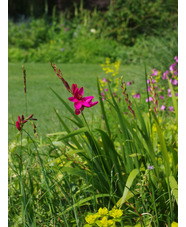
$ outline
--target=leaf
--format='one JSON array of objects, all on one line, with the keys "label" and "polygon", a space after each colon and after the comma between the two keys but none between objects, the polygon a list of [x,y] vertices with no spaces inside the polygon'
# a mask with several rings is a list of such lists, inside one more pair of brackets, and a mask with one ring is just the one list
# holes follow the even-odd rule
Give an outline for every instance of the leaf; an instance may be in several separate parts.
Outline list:
[{"label": "leaf", "polygon": [[83,128],[78,129],[74,131],[59,139],[59,140],[63,140],[68,138],[72,138],[70,137],[77,135],[81,133],[89,131],[88,130],[88,128],[87,127],[83,127]]},{"label": "leaf", "polygon": [[130,173],[127,180],[126,185],[124,189],[123,195],[119,201],[117,202],[117,206],[120,207],[121,207],[124,202],[125,202],[129,192],[129,190],[134,180],[139,172],[139,170],[137,169],[133,169]]},{"label": "leaf", "polygon": [[78,206],[79,207],[84,205],[89,201],[94,199],[106,197],[110,197],[110,194],[96,194],[98,195],[93,195],[84,199],[82,199],[65,210],[64,213],[66,213],[70,211],[72,209]]},{"label": "leaf", "polygon": [[178,205],[178,185],[174,177],[175,176],[170,176],[169,179],[170,186],[172,190],[172,192],[176,200],[176,201]]},{"label": "leaf", "polygon": [[153,114],[156,126],[158,135],[159,137],[161,147],[161,151],[162,155],[165,168],[167,177],[171,176],[170,175],[170,167],[169,158],[166,145],[164,138],[164,136],[162,130],[160,126],[157,118],[154,111],[152,111],[152,115]]}]

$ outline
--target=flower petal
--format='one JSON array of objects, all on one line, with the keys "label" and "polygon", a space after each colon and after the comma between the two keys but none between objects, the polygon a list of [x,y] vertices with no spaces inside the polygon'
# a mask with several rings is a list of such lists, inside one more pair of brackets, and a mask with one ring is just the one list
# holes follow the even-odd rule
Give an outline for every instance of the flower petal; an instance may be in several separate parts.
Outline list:
[{"label": "flower petal", "polygon": [[79,92],[79,95],[83,96],[84,90],[84,88],[82,87],[80,88],[78,94]]},{"label": "flower petal", "polygon": [[69,99],[68,97],[69,101],[73,102],[77,102],[79,100],[73,97],[69,97]]},{"label": "flower petal", "polygon": [[80,109],[82,106],[82,102],[80,100],[79,102],[75,102],[74,105],[75,109]]}]

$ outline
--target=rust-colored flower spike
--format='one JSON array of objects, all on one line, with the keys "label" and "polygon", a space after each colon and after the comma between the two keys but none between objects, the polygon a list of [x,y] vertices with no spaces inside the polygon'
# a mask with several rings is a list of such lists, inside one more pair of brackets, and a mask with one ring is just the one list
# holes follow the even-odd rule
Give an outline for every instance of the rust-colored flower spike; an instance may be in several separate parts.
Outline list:
[{"label": "rust-colored flower spike", "polygon": [[125,101],[127,102],[128,106],[128,108],[133,115],[134,119],[135,118],[135,114],[133,108],[132,110],[132,105],[130,100],[129,99],[128,92],[127,94],[126,85],[124,81],[121,86],[123,93],[125,97]]},{"label": "rust-colored flower spike", "polygon": [[67,90],[72,94],[69,84],[65,81],[62,75],[62,73],[60,69],[58,71],[56,65],[51,63],[50,61],[50,64],[52,67],[57,76],[61,79]]},{"label": "rust-colored flower spike", "polygon": [[19,131],[21,131],[23,127],[24,124],[29,120],[38,120],[34,118],[33,119],[33,114],[31,115],[26,118],[24,118],[23,114],[20,118],[20,116],[18,116],[18,121],[16,121],[16,126]]},{"label": "rust-colored flower spike", "polygon": [[24,85],[24,92],[26,95],[26,69],[25,71],[23,64],[22,66],[23,77]]}]

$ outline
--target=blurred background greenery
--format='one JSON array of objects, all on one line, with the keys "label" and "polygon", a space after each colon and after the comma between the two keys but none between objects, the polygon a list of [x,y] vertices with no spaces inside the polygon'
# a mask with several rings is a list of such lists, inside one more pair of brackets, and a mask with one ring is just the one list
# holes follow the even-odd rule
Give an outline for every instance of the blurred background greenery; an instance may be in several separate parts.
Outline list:
[{"label": "blurred background greenery", "polygon": [[171,63],[171,61],[178,52],[178,34],[177,30],[178,10],[178,1],[172,0],[79,0],[75,1],[71,0],[35,0],[31,1],[15,0],[17,1],[9,0],[9,23],[8,21],[9,29],[8,37],[9,43],[9,62],[47,62],[52,61],[56,63],[92,63],[99,64],[104,62],[105,57],[109,57],[113,61],[120,59],[122,64],[145,64],[162,69],[166,69]]}]

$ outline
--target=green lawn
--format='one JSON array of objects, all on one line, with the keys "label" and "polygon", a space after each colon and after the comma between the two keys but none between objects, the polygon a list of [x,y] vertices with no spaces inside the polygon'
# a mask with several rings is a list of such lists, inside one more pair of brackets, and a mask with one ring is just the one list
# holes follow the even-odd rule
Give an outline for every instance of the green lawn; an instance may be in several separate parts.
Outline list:
[{"label": "green lawn", "polygon": [[[51,88],[55,90],[59,94],[68,101],[69,94],[53,71],[53,70],[49,64],[33,63],[25,63],[24,66],[27,72],[27,101],[28,105],[27,110],[28,115],[33,114],[38,119],[37,124],[37,131],[40,135],[44,135],[48,133],[56,132],[62,130],[58,120],[54,112],[53,108],[56,108],[59,112],[61,116],[67,116],[66,110],[63,107],[60,102],[50,89]],[[57,67],[61,69],[64,77],[70,85],[73,83],[77,83],[78,87],[84,86],[84,95],[91,95],[95,96],[94,101],[98,100],[96,80],[96,77],[102,78],[106,76],[99,65],[87,64],[57,64]],[[8,89],[9,123],[15,124],[18,115],[24,114],[26,117],[26,109],[23,82],[23,77],[21,68],[22,64],[20,63],[9,63],[8,70],[9,70],[8,75],[9,75],[8,82]],[[130,65],[125,66],[120,66],[120,71],[119,76],[124,75],[124,81],[134,80],[135,82],[132,88],[137,91],[141,91],[145,89],[144,70],[144,66]],[[14,138],[15,134],[17,133],[17,129],[13,126],[9,124],[9,141]],[[100,109],[95,107],[84,111],[86,116],[93,114]],[[69,103],[73,108],[73,103]]]}]

